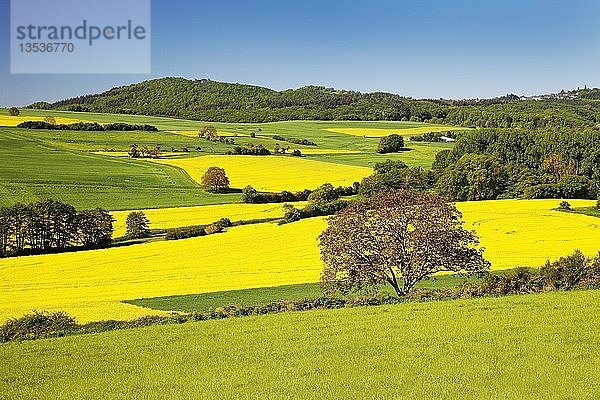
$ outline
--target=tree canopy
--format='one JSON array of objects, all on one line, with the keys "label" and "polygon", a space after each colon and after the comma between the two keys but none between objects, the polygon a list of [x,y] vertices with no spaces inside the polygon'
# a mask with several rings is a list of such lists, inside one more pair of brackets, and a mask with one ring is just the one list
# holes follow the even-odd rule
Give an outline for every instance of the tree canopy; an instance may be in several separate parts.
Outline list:
[{"label": "tree canopy", "polygon": [[216,166],[212,166],[205,172],[201,179],[201,183],[203,187],[207,190],[219,193],[227,191],[229,188],[229,180],[224,169]]},{"label": "tree canopy", "polygon": [[441,271],[480,273],[488,270],[490,265],[483,257],[483,249],[477,248],[478,240],[475,233],[464,229],[460,211],[444,198],[429,193],[404,190],[377,194],[368,200],[354,203],[328,219],[328,228],[319,236],[321,253],[325,266],[321,278],[321,284],[326,291],[347,293],[353,290],[371,288],[388,283],[399,297],[405,295],[421,280]]}]

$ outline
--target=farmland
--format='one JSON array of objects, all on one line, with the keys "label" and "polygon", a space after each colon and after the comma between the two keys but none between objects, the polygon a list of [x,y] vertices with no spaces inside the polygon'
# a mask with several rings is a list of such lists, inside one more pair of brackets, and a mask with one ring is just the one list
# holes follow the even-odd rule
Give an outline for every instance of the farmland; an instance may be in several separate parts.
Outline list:
[{"label": "farmland", "polygon": [[[232,221],[245,221],[257,219],[274,218],[280,218],[284,215],[283,204],[223,204],[221,205],[215,205],[141,210],[149,220],[151,229],[167,229],[183,226],[209,224],[223,218],[228,218]],[[126,227],[126,217],[130,211],[118,211],[111,213],[115,219],[114,226],[115,231],[113,236],[117,237],[124,236]],[[300,202],[295,204],[298,207],[302,207],[304,203]]]},{"label": "farmland", "polygon": [[229,178],[231,187],[241,189],[249,184],[259,191],[299,191],[305,189],[313,189],[326,182],[331,183],[335,186],[351,186],[353,182],[358,181],[372,172],[370,168],[336,164],[332,163],[328,164],[319,161],[290,157],[225,156],[203,156],[194,158],[174,159],[161,159],[152,161],[181,168],[199,183],[205,171],[212,166],[219,166],[225,169]]},{"label": "farmland", "polygon": [[[489,201],[456,203],[462,213],[467,227],[477,232],[486,251],[486,257],[493,263],[493,267],[499,269],[512,268],[518,266],[541,266],[547,258],[552,260],[567,254],[576,249],[580,249],[591,256],[599,250],[598,241],[600,237],[600,219],[591,217],[552,210],[558,207],[559,200],[497,200]],[[596,202],[587,200],[568,200],[575,207],[589,207]]]},{"label": "farmland", "polygon": [[[96,121],[101,123],[118,122],[156,125],[162,132],[92,132],[45,130],[28,130],[11,127],[0,127],[0,158],[7,161],[0,170],[0,206],[52,197],[67,202],[81,208],[102,207],[114,210],[202,205],[240,202],[239,194],[215,195],[204,191],[182,170],[167,164],[196,164],[186,158],[210,156],[230,167],[238,159],[219,158],[233,146],[218,142],[210,142],[192,135],[208,123],[156,117],[32,110],[24,110],[18,118],[39,120],[48,115],[65,121],[74,120]],[[236,144],[252,143],[272,149],[279,142],[271,137],[278,135],[307,139],[316,142],[318,146],[292,146],[301,150],[306,155],[297,161],[287,157],[260,159],[269,165],[267,169],[255,166],[260,160],[249,161],[249,170],[242,175],[236,165],[230,168],[234,183],[242,186],[256,179],[256,186],[286,190],[296,187],[313,189],[328,180],[350,184],[368,174],[374,163],[390,159],[403,160],[408,164],[429,168],[438,151],[449,148],[448,144],[432,143],[411,143],[411,151],[387,155],[375,154],[378,139],[370,139],[326,131],[331,126],[362,127],[377,129],[393,126],[401,127],[419,125],[414,123],[293,121],[261,124],[235,124],[213,123],[219,131],[235,135]],[[163,164],[112,156],[125,155],[132,143],[150,147],[161,146],[165,156],[176,157],[162,160]],[[286,175],[283,181],[274,184],[274,171],[269,168],[281,168],[276,174]],[[168,131],[188,132],[186,136]],[[251,180],[245,179],[244,174],[250,174]],[[201,172],[196,167],[195,178]]]},{"label": "farmland", "polygon": [[594,399],[600,396],[597,380],[600,358],[600,291],[575,291],[504,297],[295,313],[152,327],[98,334],[1,345],[0,392],[10,399],[45,398],[201,399],[210,398],[330,399],[335,398],[473,399],[490,398],[539,399]]},{"label": "farmland", "polygon": [[419,135],[430,132],[435,133],[439,132],[460,131],[464,131],[465,128],[450,126],[430,125],[414,124],[412,125],[408,123],[397,128],[371,128],[339,127],[329,128],[325,129],[330,132],[340,133],[349,135],[365,137],[382,137],[394,134],[405,136]]},{"label": "farmland", "polygon": [[148,314],[149,310],[121,303],[122,300],[178,294],[184,294],[312,282],[316,282],[322,269],[315,237],[326,226],[323,219],[315,218],[281,226],[274,224],[257,224],[232,228],[226,233],[175,241],[163,241],[92,251],[0,259],[0,275],[4,278],[0,284],[0,319],[20,315],[34,309],[66,310],[82,322],[104,319],[128,319]]},{"label": "farmland", "polygon": [[[81,321],[109,318],[126,319],[148,314],[149,310],[120,303],[124,300],[318,282],[322,267],[316,238],[325,226],[324,218],[312,218],[281,226],[271,223],[234,227],[221,234],[170,242],[161,241],[102,250],[14,258],[0,260],[0,273],[4,278],[0,292],[0,318],[16,316],[33,309],[67,310]],[[477,231],[486,250],[484,254],[495,270],[524,266],[539,267],[548,259],[553,260],[578,248],[591,256],[597,252],[597,239],[600,235],[600,223],[597,218],[551,210],[557,206],[557,200],[499,200],[500,201],[458,203],[458,208],[463,212],[467,227]],[[162,228],[193,221],[200,223],[219,219],[220,205],[166,210],[148,210],[149,219]],[[221,216],[227,216],[227,209],[243,219],[263,214],[280,215],[282,205],[226,205]],[[118,232],[122,232],[124,213],[116,213]],[[591,201],[574,201],[573,206],[591,205]],[[19,302],[13,301],[18,292]]]}]

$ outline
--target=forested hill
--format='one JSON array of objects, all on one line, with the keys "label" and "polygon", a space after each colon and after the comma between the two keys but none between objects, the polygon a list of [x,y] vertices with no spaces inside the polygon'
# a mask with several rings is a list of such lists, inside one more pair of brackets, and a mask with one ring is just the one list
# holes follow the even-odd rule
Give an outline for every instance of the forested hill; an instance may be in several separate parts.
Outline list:
[{"label": "forested hill", "polygon": [[308,86],[292,90],[278,91],[256,86],[218,82],[209,80],[189,80],[182,78],[162,78],[111,89],[103,93],[76,97],[51,104],[43,102],[34,103],[29,107],[85,111],[167,116],[210,121],[233,122],[263,122],[304,119],[319,120],[409,120],[477,127],[525,127],[529,128],[558,127],[588,127],[597,125],[600,121],[600,102],[583,98],[592,96],[575,95],[568,98],[533,99],[525,100],[513,95],[485,100],[451,101],[447,100],[417,100],[387,93],[362,93],[354,91],[337,90],[318,86]]}]

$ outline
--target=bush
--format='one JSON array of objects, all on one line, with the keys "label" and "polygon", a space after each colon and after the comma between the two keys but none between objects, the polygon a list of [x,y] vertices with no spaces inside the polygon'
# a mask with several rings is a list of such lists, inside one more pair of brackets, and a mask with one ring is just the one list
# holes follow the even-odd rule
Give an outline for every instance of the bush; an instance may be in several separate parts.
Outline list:
[{"label": "bush", "polygon": [[561,201],[559,204],[558,209],[560,210],[567,211],[571,210],[571,204],[566,201]]},{"label": "bush", "polygon": [[562,289],[566,290],[574,288],[586,278],[592,272],[591,268],[591,262],[580,250],[576,250],[574,253],[566,257],[562,257],[558,260],[551,263],[547,261],[540,271],[540,276],[544,284],[555,289]]},{"label": "bush", "polygon": [[211,224],[205,227],[205,231],[206,235],[209,235],[222,232],[223,231],[223,227],[218,224],[214,223],[216,224]]},{"label": "bush", "polygon": [[302,201],[306,201],[312,192],[310,190],[306,189],[302,191],[296,192],[283,191],[279,193],[267,192],[259,192],[251,186],[249,185],[242,190],[242,202],[255,204],[272,203],[280,203]]},{"label": "bush", "polygon": [[33,313],[27,314],[21,317],[8,320],[5,324],[0,327],[0,342],[5,342],[13,340],[23,340],[50,337],[60,337],[75,331],[77,327],[76,320],[64,312],[40,312],[34,311]]},{"label": "bush", "polygon": [[243,147],[237,146],[227,153],[229,155],[251,155],[262,156],[271,155],[272,153],[262,145],[247,144]]},{"label": "bush", "polygon": [[15,107],[11,107],[10,109],[9,107],[8,114],[10,116],[19,116],[20,114],[20,113],[19,109]]},{"label": "bush", "polygon": [[182,227],[167,229],[165,232],[165,240],[176,240],[202,236],[206,235],[205,229],[205,225],[197,225],[193,226]]},{"label": "bush", "polygon": [[220,232],[222,232],[224,228],[229,227],[233,225],[231,221],[227,218],[221,218],[220,220],[211,224],[207,225],[197,225],[167,229],[165,232],[165,240],[176,240],[202,236],[208,235]]},{"label": "bush", "polygon": [[403,137],[397,134],[392,134],[381,138],[378,147],[377,152],[381,154],[401,151],[404,147],[404,141]]}]

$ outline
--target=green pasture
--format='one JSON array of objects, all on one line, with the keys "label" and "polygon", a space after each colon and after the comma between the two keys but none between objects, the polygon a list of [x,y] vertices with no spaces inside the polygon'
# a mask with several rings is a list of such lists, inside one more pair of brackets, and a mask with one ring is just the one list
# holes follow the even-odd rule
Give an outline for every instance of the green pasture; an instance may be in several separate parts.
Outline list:
[{"label": "green pasture", "polygon": [[301,312],[161,326],[0,345],[0,397],[8,399],[141,399],[477,399],[565,399],[590,400],[600,398],[600,386],[597,373],[600,368],[600,291],[574,291],[502,297]]}]

